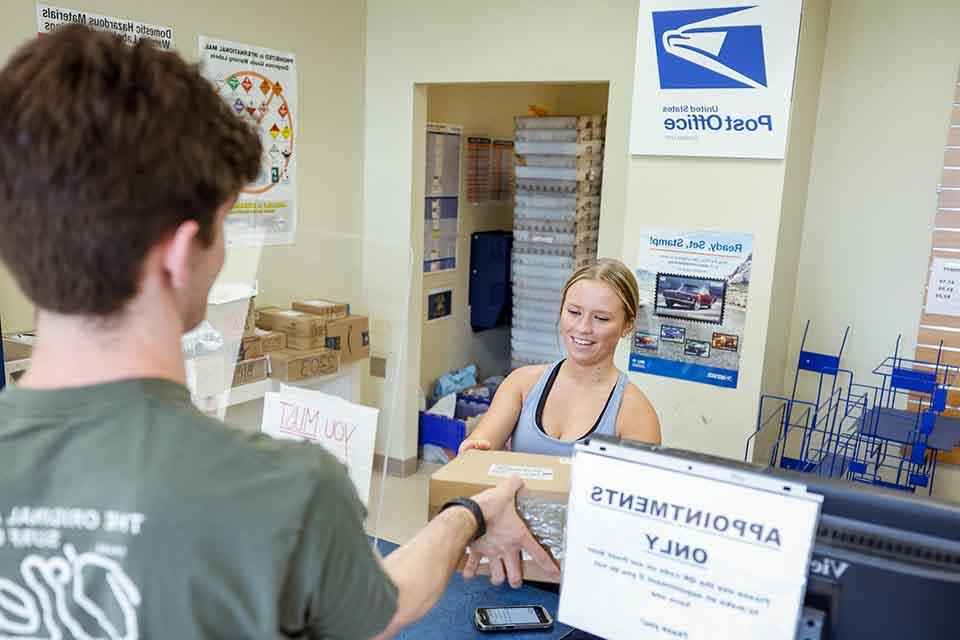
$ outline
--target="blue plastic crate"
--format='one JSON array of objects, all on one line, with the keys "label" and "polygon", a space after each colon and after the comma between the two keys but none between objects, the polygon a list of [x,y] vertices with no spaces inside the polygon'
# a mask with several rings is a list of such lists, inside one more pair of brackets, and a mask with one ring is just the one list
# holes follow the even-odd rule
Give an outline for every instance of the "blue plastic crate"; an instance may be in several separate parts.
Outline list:
[{"label": "blue plastic crate", "polygon": [[464,393],[458,393],[455,414],[456,418],[449,418],[424,412],[419,412],[419,430],[418,445],[433,444],[456,452],[462,442],[466,437],[466,419],[484,413],[489,407],[491,399]]},{"label": "blue plastic crate", "polygon": [[466,423],[462,420],[421,412],[419,412],[419,430],[418,445],[421,447],[427,444],[432,444],[456,452],[466,436]]}]

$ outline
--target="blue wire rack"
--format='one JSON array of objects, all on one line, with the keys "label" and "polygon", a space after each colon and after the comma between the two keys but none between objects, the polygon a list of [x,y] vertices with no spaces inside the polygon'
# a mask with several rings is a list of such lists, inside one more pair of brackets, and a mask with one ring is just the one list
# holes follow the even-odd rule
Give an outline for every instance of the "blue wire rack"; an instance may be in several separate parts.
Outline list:
[{"label": "blue wire rack", "polygon": [[755,432],[747,440],[744,459],[750,460],[752,445],[755,459],[768,460],[772,466],[912,492],[922,488],[932,495],[938,454],[960,446],[960,419],[945,416],[947,393],[957,379],[960,368],[942,363],[942,342],[933,363],[900,356],[901,340],[899,336],[893,353],[871,371],[880,384],[868,385],[855,382],[853,372],[839,366],[850,329],[846,327],[837,354],[806,350],[809,321],[804,330],[793,387],[790,397],[767,394],[761,396]]}]

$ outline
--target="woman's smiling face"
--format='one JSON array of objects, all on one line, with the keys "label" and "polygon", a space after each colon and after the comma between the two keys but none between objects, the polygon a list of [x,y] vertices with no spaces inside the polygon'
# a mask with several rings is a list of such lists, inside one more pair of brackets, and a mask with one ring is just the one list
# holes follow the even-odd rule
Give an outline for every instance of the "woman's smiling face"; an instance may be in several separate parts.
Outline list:
[{"label": "woman's smiling face", "polygon": [[628,331],[626,313],[622,302],[610,286],[599,280],[582,279],[574,283],[568,290],[561,309],[560,329],[568,356],[579,364],[588,365],[599,363],[612,356],[616,349],[618,342]]}]

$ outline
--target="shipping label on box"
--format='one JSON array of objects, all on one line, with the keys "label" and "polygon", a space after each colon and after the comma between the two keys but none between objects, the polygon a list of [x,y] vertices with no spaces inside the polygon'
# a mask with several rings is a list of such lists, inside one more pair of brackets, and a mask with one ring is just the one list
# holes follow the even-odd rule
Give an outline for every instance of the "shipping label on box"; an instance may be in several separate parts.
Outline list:
[{"label": "shipping label on box", "polygon": [[287,344],[287,336],[285,333],[276,331],[266,331],[258,328],[255,335],[260,339],[263,355],[286,348]]},{"label": "shipping label on box", "polygon": [[262,357],[264,354],[262,340],[258,337],[254,336],[244,338],[241,342],[238,357],[238,361],[249,360]]},{"label": "shipping label on box", "polygon": [[242,361],[237,363],[234,372],[232,386],[235,387],[264,380],[268,377],[268,359],[262,355],[261,357]]},{"label": "shipping label on box", "polygon": [[296,381],[318,376],[335,374],[339,368],[339,360],[336,352],[326,349],[320,349],[312,351],[295,351],[286,349],[270,353],[271,369],[271,376],[281,381]]},{"label": "shipping label on box", "polygon": [[[432,520],[444,503],[453,498],[473,495],[498,484],[511,475],[517,475],[523,479],[525,487],[518,496],[518,510],[537,539],[558,563],[562,564],[563,538],[570,481],[570,458],[500,451],[474,451],[461,454],[430,477],[428,515]],[[523,567],[524,579],[556,583],[560,581],[545,572],[524,553]],[[489,573],[488,564],[481,563],[479,573]]]},{"label": "shipping label on box", "polygon": [[369,320],[366,316],[352,315],[345,318],[326,323],[326,347],[339,353],[341,362],[350,362],[370,356]]},{"label": "shipping label on box", "polygon": [[261,313],[261,317],[265,319],[265,324],[270,324],[271,330],[285,333],[289,336],[293,336],[310,338],[325,337],[325,320],[321,317],[299,311],[298,310],[266,310]]},{"label": "shipping label on box", "polygon": [[349,315],[349,304],[319,299],[311,299],[313,300],[294,301],[291,307],[295,310],[319,316],[325,319],[327,322],[344,318]]}]

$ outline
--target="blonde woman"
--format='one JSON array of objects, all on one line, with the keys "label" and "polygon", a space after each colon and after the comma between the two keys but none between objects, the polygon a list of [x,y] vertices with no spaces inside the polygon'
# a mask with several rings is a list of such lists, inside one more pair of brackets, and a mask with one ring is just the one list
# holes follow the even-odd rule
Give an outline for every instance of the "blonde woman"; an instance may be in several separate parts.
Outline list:
[{"label": "blonde woman", "polygon": [[639,295],[635,277],[624,264],[616,260],[602,259],[575,272],[566,283],[561,300],[559,331],[568,357],[552,364],[522,367],[512,372],[497,391],[490,408],[472,434],[460,447],[460,453],[472,449],[502,449],[511,438],[513,451],[570,457],[574,443],[594,434],[605,434],[656,444],[662,441],[658,417],[649,400],[614,364],[613,358],[619,340],[630,336],[638,311]]}]

